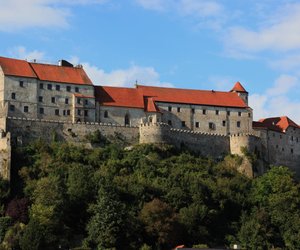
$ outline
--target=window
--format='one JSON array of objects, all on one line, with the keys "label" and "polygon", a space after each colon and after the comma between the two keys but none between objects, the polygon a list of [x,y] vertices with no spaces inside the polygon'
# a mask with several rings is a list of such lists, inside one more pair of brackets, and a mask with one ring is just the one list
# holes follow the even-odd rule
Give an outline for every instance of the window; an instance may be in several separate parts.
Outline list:
[{"label": "window", "polygon": [[204,115],[206,114],[206,110],[204,108],[202,111],[203,116]]},{"label": "window", "polygon": [[67,86],[66,89],[69,93],[71,91],[71,87],[69,86]]},{"label": "window", "polygon": [[278,149],[278,147],[280,146],[276,145],[276,149]]},{"label": "window", "polygon": [[241,124],[241,122],[239,121],[237,121],[237,127],[240,128]]},{"label": "window", "polygon": [[177,107],[177,112],[180,112],[180,107]]},{"label": "window", "polygon": [[168,106],[168,111],[171,112],[172,111],[172,107],[170,106]]},{"label": "window", "polygon": [[213,122],[209,122],[209,129],[213,130],[214,128],[215,130],[215,124]]},{"label": "window", "polygon": [[284,148],[282,148],[282,151],[284,151]]},{"label": "window", "polygon": [[10,105],[10,111],[15,111],[15,106],[14,105]]},{"label": "window", "polygon": [[241,116],[241,112],[238,112],[238,116]]},{"label": "window", "polygon": [[75,92],[79,92],[79,88],[77,87],[75,87]]},{"label": "window", "polygon": [[130,125],[130,119],[128,114],[126,114],[124,119],[125,125]]},{"label": "window", "polygon": [[282,139],[282,135],[280,135],[280,139]]},{"label": "window", "polygon": [[40,114],[44,114],[44,108],[39,108],[39,112]]},{"label": "window", "polygon": [[298,137],[296,137],[296,142],[298,142]]},{"label": "window", "polygon": [[195,112],[195,109],[193,107],[191,110],[192,114],[196,113]]},{"label": "window", "polygon": [[79,98],[77,98],[77,104],[80,104],[81,103],[81,99]]},{"label": "window", "polygon": [[66,110],[63,110],[63,116],[67,115],[66,114]]},{"label": "window", "polygon": [[108,118],[108,111],[104,111],[104,118]]},{"label": "window", "polygon": [[226,125],[226,121],[224,119],[222,122],[222,126],[225,127]]},{"label": "window", "polygon": [[12,93],[11,95],[11,99],[16,99],[16,93]]},{"label": "window", "polygon": [[39,102],[43,102],[43,96],[39,96]]},{"label": "window", "polygon": [[294,139],[293,135],[292,137],[291,135],[291,141],[295,140]]},{"label": "window", "polygon": [[291,153],[292,155],[294,151],[292,150],[294,149],[291,149]]},{"label": "window", "polygon": [[51,100],[52,103],[55,103],[56,102],[55,97],[52,97]]},{"label": "window", "polygon": [[81,116],[81,110],[78,109],[77,111],[77,115]]},{"label": "window", "polygon": [[59,109],[55,109],[55,115],[59,116]]},{"label": "window", "polygon": [[186,126],[185,121],[182,121],[181,123],[182,127],[185,127]]},{"label": "window", "polygon": [[87,117],[88,115],[88,110],[84,110],[84,116]]},{"label": "window", "polygon": [[60,91],[60,85],[56,85],[56,91]]},{"label": "window", "polygon": [[219,110],[217,110],[215,111],[216,115],[219,115]]},{"label": "window", "polygon": [[248,113],[248,117],[250,118],[251,117],[251,113]]},{"label": "window", "polygon": [[47,84],[47,88],[48,90],[52,90],[52,84]]},{"label": "window", "polygon": [[26,113],[28,113],[29,109],[28,106],[24,106],[23,111]]},{"label": "window", "polygon": [[67,115],[70,116],[70,110],[67,110]]},{"label": "window", "polygon": [[24,87],[24,81],[19,81],[19,85],[20,87]]},{"label": "window", "polygon": [[84,101],[85,105],[88,105],[88,100],[86,98]]},{"label": "window", "polygon": [[44,89],[44,87],[43,83],[40,83],[39,86],[40,89]]},{"label": "window", "polygon": [[67,98],[65,98],[65,104],[69,104],[69,99]]},{"label": "window", "polygon": [[273,133],[273,137],[275,137],[275,133]]},{"label": "window", "polygon": [[196,128],[199,128],[200,126],[199,122],[196,122],[195,125]]},{"label": "window", "polygon": [[170,120],[168,120],[168,125],[172,126],[172,121]]},{"label": "window", "polygon": [[227,116],[230,116],[230,111],[227,111]]}]

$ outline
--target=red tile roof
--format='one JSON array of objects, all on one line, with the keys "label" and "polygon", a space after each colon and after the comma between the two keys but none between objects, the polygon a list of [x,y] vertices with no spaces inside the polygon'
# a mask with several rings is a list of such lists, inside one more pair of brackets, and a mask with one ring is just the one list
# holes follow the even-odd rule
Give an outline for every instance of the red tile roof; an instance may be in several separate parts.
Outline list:
[{"label": "red tile roof", "polygon": [[11,76],[15,76],[33,78],[37,78],[36,74],[35,73],[28,62],[23,60],[14,59],[2,57],[0,57],[0,65],[5,75]]},{"label": "red tile roof", "polygon": [[145,110],[148,112],[160,112],[160,111],[152,97],[146,97],[144,98],[145,102]]},{"label": "red tile roof", "polygon": [[253,128],[263,128],[275,131],[281,132],[285,132],[288,128],[289,127],[300,128],[296,123],[286,116],[282,116],[284,117],[276,117],[261,119],[257,122],[253,122]]},{"label": "red tile roof", "polygon": [[140,108],[144,109],[144,99],[143,97],[137,89],[133,88],[116,87],[100,86],[95,86],[95,92],[96,100],[101,104],[99,105],[108,106],[130,107],[133,108]]},{"label": "red tile roof", "polygon": [[30,63],[24,60],[14,59],[10,58],[0,57],[0,65],[5,75],[12,76],[26,77],[35,78],[46,81],[50,81],[62,83],[77,84],[83,84],[92,85],[91,81],[83,69],[83,68],[59,66],[55,65],[34,63]]},{"label": "red tile roof", "polygon": [[112,106],[125,107],[140,108],[150,112],[160,112],[157,106],[157,102],[177,103],[188,104],[215,106],[229,107],[246,108],[248,107],[238,95],[237,93],[231,92],[209,91],[183,89],[143,86],[139,85],[135,88],[114,87],[100,86],[95,86],[95,93],[96,99],[102,106]]},{"label": "red tile roof", "polygon": [[54,65],[46,64],[30,63],[31,67],[33,68],[37,75],[40,80],[46,81],[50,81],[63,83],[82,84],[88,85],[92,85],[91,81],[83,69],[84,68],[76,67],[67,67]]},{"label": "red tile roof", "polygon": [[234,91],[239,92],[243,92],[248,93],[245,89],[240,82],[236,82],[234,86],[231,90],[231,92]]},{"label": "red tile roof", "polygon": [[173,103],[191,104],[200,105],[230,107],[247,108],[247,106],[241,98],[237,94],[233,92],[209,91],[202,90],[182,89],[174,88],[154,87],[138,85],[136,89],[142,90],[142,93],[146,96],[152,96],[155,101]]}]

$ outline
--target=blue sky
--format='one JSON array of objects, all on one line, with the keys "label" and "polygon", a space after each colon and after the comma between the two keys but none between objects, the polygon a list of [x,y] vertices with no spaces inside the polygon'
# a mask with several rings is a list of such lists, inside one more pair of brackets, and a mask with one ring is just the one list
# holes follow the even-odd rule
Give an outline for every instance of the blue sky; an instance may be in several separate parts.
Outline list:
[{"label": "blue sky", "polygon": [[250,105],[254,110],[255,120],[264,117],[287,115],[300,124],[300,30],[300,1],[288,0],[118,0],[0,0],[0,55],[10,57],[54,63],[61,59],[65,59],[77,64],[82,64],[94,83],[98,85],[133,86],[136,80],[141,84],[200,89],[228,90],[239,80],[250,93]]}]

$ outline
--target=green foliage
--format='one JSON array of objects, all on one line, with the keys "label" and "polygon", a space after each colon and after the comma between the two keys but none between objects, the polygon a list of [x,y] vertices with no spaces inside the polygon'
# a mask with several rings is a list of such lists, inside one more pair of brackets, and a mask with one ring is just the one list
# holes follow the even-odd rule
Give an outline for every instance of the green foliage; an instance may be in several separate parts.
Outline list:
[{"label": "green foliage", "polygon": [[5,234],[9,227],[11,226],[12,222],[11,218],[9,217],[0,217],[0,244],[3,241]]},{"label": "green foliage", "polygon": [[[200,243],[210,247],[222,245],[228,247],[233,243],[239,243],[248,249],[271,248],[300,249],[299,186],[288,169],[281,167],[273,168],[266,174],[253,180],[239,174],[236,170],[242,162],[242,158],[237,156],[226,156],[223,161],[215,162],[210,159],[201,158],[188,152],[177,151],[174,147],[165,145],[138,145],[126,150],[121,149],[121,143],[117,144],[110,143],[100,148],[89,149],[72,145],[53,142],[49,144],[40,140],[28,146],[14,151],[12,170],[19,173],[19,179],[15,176],[13,180],[18,182],[11,185],[11,193],[8,184],[0,181],[0,197],[4,213],[12,215],[14,219],[12,224],[5,224],[8,220],[3,218],[3,229],[5,249],[22,247],[22,249],[58,249],[59,245],[67,249],[171,249],[178,245],[194,246]],[[14,202],[23,199],[28,200],[21,210]],[[24,214],[26,219],[20,219]],[[20,223],[22,220],[26,225]]]}]

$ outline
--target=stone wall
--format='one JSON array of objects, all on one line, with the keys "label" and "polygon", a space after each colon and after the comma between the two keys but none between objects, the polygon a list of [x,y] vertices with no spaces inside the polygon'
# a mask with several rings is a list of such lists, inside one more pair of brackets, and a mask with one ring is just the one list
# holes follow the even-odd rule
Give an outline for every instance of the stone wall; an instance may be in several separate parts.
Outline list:
[{"label": "stone wall", "polygon": [[10,180],[10,175],[11,157],[11,148],[10,133],[5,133],[4,131],[0,131],[0,176],[1,176],[5,179]]},{"label": "stone wall", "polygon": [[87,136],[99,130],[103,136],[109,139],[117,138],[124,141],[124,143],[133,144],[138,142],[138,127],[120,126],[115,125],[111,124],[101,123],[77,123],[65,122],[50,120],[26,119],[9,117],[7,121],[7,130],[11,132],[11,139],[14,144],[19,145],[26,144],[39,138],[48,141],[54,140],[54,136],[58,140],[72,143],[87,144],[89,143]]},{"label": "stone wall", "polygon": [[172,128],[167,124],[163,123],[145,123],[140,126],[140,143],[167,143],[172,144],[178,148],[186,148],[203,156],[215,158],[215,159],[222,158],[226,155],[230,153],[230,148],[229,137],[224,135],[213,134],[196,132],[189,130],[178,129]]}]

